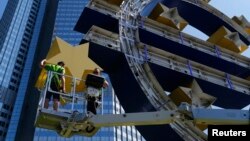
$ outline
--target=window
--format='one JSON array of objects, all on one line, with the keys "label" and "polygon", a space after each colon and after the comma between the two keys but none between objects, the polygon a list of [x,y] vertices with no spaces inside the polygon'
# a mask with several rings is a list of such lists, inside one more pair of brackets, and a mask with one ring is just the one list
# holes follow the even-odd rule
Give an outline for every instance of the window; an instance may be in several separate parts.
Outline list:
[{"label": "window", "polygon": [[21,45],[22,47],[27,48],[27,45],[25,43],[21,43]]},{"label": "window", "polygon": [[4,109],[9,110],[10,108],[10,106],[6,104],[4,104],[3,107]]},{"label": "window", "polygon": [[1,121],[0,122],[0,126],[4,127],[5,126],[5,122]]},{"label": "window", "polygon": [[20,52],[23,53],[25,53],[25,50],[21,48],[20,47]]},{"label": "window", "polygon": [[13,67],[15,68],[15,69],[20,71],[22,69],[18,66]]},{"label": "window", "polygon": [[[31,36],[27,33],[24,33],[24,36],[28,38]],[[28,25],[29,25],[29,24],[28,23]]]},{"label": "window", "polygon": [[17,61],[16,60],[17,64],[22,65],[22,61],[18,60]]},{"label": "window", "polygon": [[18,54],[18,56],[19,58],[24,59],[24,56],[22,54]]},{"label": "window", "polygon": [[11,77],[11,82],[15,84],[17,83],[17,80],[16,80],[12,78]]},{"label": "window", "polygon": [[[28,40],[24,38],[23,41],[26,43],[28,43]],[[27,30],[28,30],[28,29],[27,28]]]},{"label": "window", "polygon": [[15,87],[11,85],[9,85],[9,89],[11,90],[15,90]]}]

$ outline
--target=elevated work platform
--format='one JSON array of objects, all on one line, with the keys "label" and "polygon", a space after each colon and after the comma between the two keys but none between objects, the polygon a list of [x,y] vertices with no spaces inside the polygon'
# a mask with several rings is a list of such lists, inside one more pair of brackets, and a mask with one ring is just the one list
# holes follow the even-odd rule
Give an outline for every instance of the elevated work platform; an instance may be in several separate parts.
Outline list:
[{"label": "elevated work platform", "polygon": [[[53,77],[57,75],[59,77],[61,74],[54,72],[49,71],[43,88],[42,87],[37,114],[35,124],[36,127],[44,128],[56,131],[60,135],[64,137],[70,137],[74,135],[78,135],[91,137],[96,134],[100,127],[93,127],[92,124],[87,123],[87,119],[93,114],[90,112],[87,113],[86,102],[89,96],[95,97],[89,93],[89,87],[94,85],[98,83],[96,79],[103,79],[102,77],[91,75],[92,71],[87,70],[88,74],[91,78],[87,77],[86,81],[72,76],[64,75],[64,77],[74,80],[70,84],[66,84],[70,86],[71,91],[67,93],[59,91],[52,90],[50,87],[53,82]],[[47,97],[46,97],[48,93],[51,93],[54,97],[56,93],[59,98],[59,105],[58,102],[56,107],[54,103],[46,103]],[[94,95],[100,99],[95,101],[101,104],[103,99],[102,92],[101,88],[96,88],[98,94]],[[87,87],[86,91],[82,86],[79,92],[77,85],[80,81]],[[96,89],[93,87],[91,88],[92,92]],[[100,107],[102,106],[97,106]]]},{"label": "elevated work platform", "polygon": [[[68,129],[71,130],[70,132],[67,133],[67,130],[63,130],[63,125],[68,122],[72,122],[73,125],[74,123],[74,121],[68,121],[70,120],[72,115],[73,115],[73,111],[72,113],[68,112],[66,112],[54,111],[50,109],[49,110],[47,109],[41,108],[38,112],[35,126],[38,127],[47,129],[55,131],[60,135],[66,137],[70,137],[76,135],[91,137],[96,134],[96,132],[101,128],[96,128],[90,129],[93,127],[83,127],[82,125],[82,130],[77,131],[71,131],[73,130],[74,129]],[[86,130],[83,129],[88,129]]]},{"label": "elevated work platform", "polygon": [[36,121],[35,127],[36,126],[42,128],[47,128],[45,129],[53,130],[59,133],[61,129],[61,127],[60,122],[65,121],[69,118],[70,118],[71,113],[70,115],[70,113],[64,113],[58,112],[58,113],[54,111],[45,109],[41,109],[43,110],[39,110],[37,114],[39,115]]}]

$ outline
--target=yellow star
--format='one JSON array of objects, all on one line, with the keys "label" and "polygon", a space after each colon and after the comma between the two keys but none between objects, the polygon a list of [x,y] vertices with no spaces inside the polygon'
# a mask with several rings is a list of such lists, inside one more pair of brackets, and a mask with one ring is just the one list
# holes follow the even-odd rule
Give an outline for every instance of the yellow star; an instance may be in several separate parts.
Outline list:
[{"label": "yellow star", "polygon": [[159,22],[163,24],[167,25],[176,29],[180,30],[184,29],[184,27],[188,24],[179,14],[177,8],[169,8],[161,4],[157,4],[155,8],[153,10],[149,17],[150,18]]},{"label": "yellow star", "polygon": [[[190,104],[192,104],[192,106],[199,107],[207,107],[211,105],[216,99],[216,98],[203,92],[199,85],[198,84],[196,80],[193,80],[192,84],[191,82],[191,88],[186,87],[182,87],[180,86],[173,91],[171,93],[169,96],[174,103],[178,106],[182,103],[180,102],[186,102]],[[207,126],[206,124],[195,123],[195,124],[199,129],[204,130],[208,127]]]},{"label": "yellow star", "polygon": [[241,53],[247,49],[248,47],[240,38],[238,33],[236,32],[232,32],[226,28],[227,27],[222,26],[214,33],[213,33],[207,41],[215,44],[223,48],[233,51],[237,53]]},{"label": "yellow star", "polygon": [[239,17],[235,16],[231,19],[234,21],[239,25],[250,35],[250,22],[242,15]]},{"label": "yellow star", "polygon": [[193,105],[193,106],[202,107],[207,107],[211,105],[216,99],[216,98],[203,92],[196,80],[194,80],[191,85],[191,88],[186,87],[182,87],[180,86],[173,91],[171,92],[170,97],[177,106],[178,106],[182,103],[180,102],[186,102]]},{"label": "yellow star", "polygon": [[201,0],[207,3],[208,3],[212,0]]},{"label": "yellow star", "polygon": [[[46,58],[48,63],[55,64],[60,61],[64,61],[65,62],[65,66],[66,90],[68,93],[71,89],[71,81],[72,83],[73,79],[67,76],[73,76],[77,78],[84,79],[85,76],[84,73],[85,70],[92,70],[95,68],[100,68],[97,64],[88,57],[89,43],[87,43],[73,47],[69,44],[61,39],[57,37],[56,38],[53,42],[51,47],[48,53]],[[46,76],[46,71],[44,70],[43,69],[36,84],[37,89],[38,88],[42,88],[43,87]],[[82,81],[77,80],[77,86],[76,91],[82,91],[84,86]]]},{"label": "yellow star", "polygon": [[[210,95],[203,92],[196,80],[193,80],[192,85],[191,83],[191,88],[190,95],[192,99],[192,105],[199,107],[206,107],[210,106],[215,102],[216,98],[216,97]],[[195,120],[195,124],[199,129],[203,130],[207,129],[207,125],[202,123],[197,122],[197,120]]]},{"label": "yellow star", "polygon": [[113,4],[119,6],[120,6],[123,1],[124,0],[104,0],[111,4]]}]

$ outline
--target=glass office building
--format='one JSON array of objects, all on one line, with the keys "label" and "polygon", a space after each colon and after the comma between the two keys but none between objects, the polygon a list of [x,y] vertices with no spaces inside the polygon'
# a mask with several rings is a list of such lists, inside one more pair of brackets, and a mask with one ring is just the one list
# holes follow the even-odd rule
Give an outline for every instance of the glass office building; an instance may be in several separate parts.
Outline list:
[{"label": "glass office building", "polygon": [[83,37],[84,36],[80,33],[73,30],[76,23],[85,6],[87,5],[89,0],[60,0],[59,3],[57,11],[56,20],[54,30],[54,37],[57,36],[61,38],[68,43],[69,43],[72,45],[78,45]]},{"label": "glass office building", "polygon": [[[54,131],[49,130],[40,128],[36,128],[35,134],[34,137],[34,141],[144,141],[143,137],[140,134],[133,126],[122,126],[120,127],[104,127],[99,130],[93,137],[88,137],[80,136],[76,135],[69,138],[65,138],[60,136]],[[124,113],[123,109],[119,103],[117,98],[114,94],[112,87],[109,87],[103,90],[104,94],[103,101],[103,107],[98,109],[98,114],[115,114]],[[105,74],[102,75],[109,81],[108,76]],[[81,108],[77,110],[81,111]],[[83,106],[86,107],[86,105]]]},{"label": "glass office building", "polygon": [[[73,31],[75,25],[82,12],[85,5],[88,4],[88,0],[60,0],[58,6],[56,19],[53,37],[57,36],[61,38],[72,45],[78,45],[81,41],[84,36],[80,33]],[[34,141],[140,141],[144,140],[138,131],[134,127],[130,126],[124,126],[120,127],[101,128],[100,130],[96,135],[92,137],[74,136],[70,138],[64,138],[59,136],[56,132],[40,128],[36,128],[34,137]],[[104,94],[103,111],[104,114],[110,113],[108,114],[115,114],[124,113],[123,109],[119,103],[118,100],[114,94],[112,87],[108,87],[108,88],[104,90]],[[107,75],[103,74],[107,79],[109,79]],[[101,111],[99,111],[99,115],[100,113]]]},{"label": "glass office building", "polygon": [[25,63],[35,24],[38,12],[39,6],[39,1],[23,0],[21,1],[15,0],[8,2],[6,9],[0,22],[0,31],[1,35],[0,44],[0,101],[0,140],[4,140],[7,134],[8,127],[9,127],[13,109],[14,107],[14,102],[17,94],[21,79]]},{"label": "glass office building", "polygon": [[54,25],[55,11],[53,12],[57,5],[58,0],[48,1],[50,0],[10,0],[7,4],[6,9],[0,22],[0,31],[1,35],[0,42],[0,115],[0,140],[6,140],[10,141],[15,140],[23,140],[27,141],[33,139],[34,126],[32,121],[34,121],[36,112],[37,98],[38,95],[33,88],[34,86],[34,82],[33,77],[37,77],[38,66],[34,65],[44,54],[40,51],[42,50],[46,51],[50,47],[52,34]]}]

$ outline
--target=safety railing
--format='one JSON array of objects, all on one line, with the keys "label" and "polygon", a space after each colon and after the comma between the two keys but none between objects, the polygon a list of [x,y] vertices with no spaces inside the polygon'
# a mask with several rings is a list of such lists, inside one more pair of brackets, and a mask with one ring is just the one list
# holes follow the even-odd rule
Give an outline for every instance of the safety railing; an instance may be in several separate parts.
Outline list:
[{"label": "safety railing", "polygon": [[[44,87],[41,91],[41,94],[39,102],[39,109],[47,109],[44,107],[45,105],[46,94],[49,92],[54,94],[51,95],[57,94],[59,95],[58,106],[57,112],[53,109],[53,96],[50,98],[48,110],[54,111],[56,112],[72,113],[76,111],[82,113],[87,113],[87,96],[86,89],[84,89],[85,80],[81,79],[71,76],[67,75],[63,75],[64,76],[66,81],[65,84],[67,89],[66,92],[62,92],[62,91],[58,89],[60,91],[52,90],[50,86],[53,80],[52,81],[53,76],[57,75],[62,78],[62,74],[60,74],[56,72],[48,71],[47,76],[47,78]],[[100,104],[101,108],[98,112],[102,113],[103,115],[103,108],[102,104]],[[103,99],[104,99],[103,95],[103,91],[102,89],[101,94],[102,97],[100,102],[103,103]]]}]

